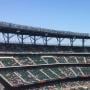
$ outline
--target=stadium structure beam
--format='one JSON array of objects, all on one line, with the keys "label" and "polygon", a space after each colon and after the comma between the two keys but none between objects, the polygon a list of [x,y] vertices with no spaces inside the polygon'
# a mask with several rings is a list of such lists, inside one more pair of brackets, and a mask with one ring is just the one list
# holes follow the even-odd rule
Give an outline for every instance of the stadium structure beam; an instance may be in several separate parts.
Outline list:
[{"label": "stadium structure beam", "polygon": [[43,55],[48,56],[46,55],[51,56],[90,56],[90,53],[66,53],[52,52],[0,52],[0,56],[2,57],[3,56],[25,56],[36,55],[40,55],[43,56],[41,55],[45,56]]},{"label": "stadium structure beam", "polygon": [[74,38],[74,37],[79,39],[79,38],[83,39],[82,38],[90,39],[90,35],[87,33],[76,33],[78,32],[74,33],[76,32],[62,31],[53,30],[51,29],[52,30],[48,29],[41,28],[31,27],[23,25],[14,24],[5,22],[0,22],[0,32],[7,33],[13,33],[18,34],[16,33],[23,34],[31,35],[35,35],[39,36],[37,35],[41,36],[39,35],[43,36],[47,36],[45,35],[52,37],[57,37],[61,38],[59,37],[66,38]]},{"label": "stadium structure beam", "polygon": [[[46,46],[48,42],[47,38],[51,37],[54,38],[61,38],[65,39],[66,38],[70,40],[70,45],[73,46],[74,39],[73,41],[74,37],[76,39],[82,39],[82,46],[85,46],[84,42],[85,44],[85,39],[90,39],[90,34],[86,33],[78,33],[66,31],[59,31],[47,29],[42,28],[30,27],[22,25],[12,24],[13,23],[0,22],[0,33],[8,34],[7,33],[9,34],[7,35],[12,34],[19,35],[17,34],[22,35],[21,42],[22,45],[24,42],[23,35],[27,36],[26,35],[37,37],[41,37],[46,38],[45,40],[45,44]],[[7,42],[4,43],[11,43],[10,40],[9,35],[7,38]],[[36,45],[36,40],[34,37],[34,45]],[[59,44],[60,47],[60,44],[61,40],[58,40]]]},{"label": "stadium structure beam", "polygon": [[26,70],[39,69],[50,68],[63,67],[90,67],[90,64],[70,64],[65,63],[61,64],[45,64],[39,65],[35,65],[21,66],[10,66],[4,67],[0,67],[0,72],[5,71],[11,71],[21,70],[25,69],[23,70],[27,69]]},{"label": "stadium structure beam", "polygon": [[[44,38],[45,43],[43,43],[43,45],[47,45],[48,42],[50,41],[48,39],[49,37],[54,38],[51,40],[56,39],[57,40],[57,43],[55,41],[56,45],[61,46],[61,43],[64,39],[69,39],[70,41],[69,43],[70,43],[70,46],[76,46],[74,45],[74,41],[79,38],[76,38],[74,39],[74,37],[51,37],[51,36],[49,36],[46,34],[46,36],[42,36],[42,35],[32,35],[30,34],[29,36],[35,37],[33,38],[34,45],[38,45],[36,42],[37,40],[36,37],[42,37],[42,40]],[[23,36],[27,36],[27,34],[24,35],[23,33],[20,34],[20,33],[5,33],[5,32],[0,32],[1,33],[3,34],[3,39],[4,39],[5,43],[10,44],[10,43],[13,43],[11,42],[13,40],[13,37],[11,37],[9,36],[10,34],[14,34],[14,36],[16,35],[17,37],[14,38],[20,41],[19,42],[15,42],[20,44],[24,44],[24,37]],[[81,38],[82,39],[82,45],[84,47],[85,46],[85,38]],[[28,44],[32,44],[32,43],[28,42]],[[39,44],[41,44],[42,45],[41,43],[43,42],[41,41],[41,43],[39,42]],[[67,42],[66,45],[67,45]],[[11,39],[11,41],[10,40]],[[62,45],[62,46],[64,46]],[[6,34],[7,34],[7,35]],[[20,37],[19,36],[20,36]]]}]

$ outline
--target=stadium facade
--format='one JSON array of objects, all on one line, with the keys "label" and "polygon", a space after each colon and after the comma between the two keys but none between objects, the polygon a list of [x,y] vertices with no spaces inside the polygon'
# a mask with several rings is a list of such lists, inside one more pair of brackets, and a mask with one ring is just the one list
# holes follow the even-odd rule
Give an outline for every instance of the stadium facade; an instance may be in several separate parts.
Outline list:
[{"label": "stadium facade", "polygon": [[[48,29],[31,27],[22,25],[12,24],[13,23],[0,22],[0,81],[1,85],[0,86],[0,90],[76,90],[80,89],[87,90],[90,88],[90,46],[86,46],[85,42],[90,39],[90,34],[86,33],[81,33],[65,31],[50,30]],[[77,46],[73,43],[78,39],[82,40],[81,41],[81,45]],[[61,43],[64,42],[64,39],[68,39],[70,41],[66,42],[70,44],[64,45]],[[49,44],[52,40],[53,44]],[[56,40],[55,44],[53,40],[54,39]]]}]

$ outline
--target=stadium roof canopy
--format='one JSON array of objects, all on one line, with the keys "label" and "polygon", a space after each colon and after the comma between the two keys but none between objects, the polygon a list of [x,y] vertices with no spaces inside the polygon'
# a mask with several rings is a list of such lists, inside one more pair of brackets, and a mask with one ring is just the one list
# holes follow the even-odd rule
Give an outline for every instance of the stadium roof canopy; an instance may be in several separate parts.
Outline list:
[{"label": "stadium roof canopy", "polygon": [[86,33],[81,33],[66,31],[60,31],[47,29],[41,28],[31,27],[23,25],[14,24],[5,22],[0,22],[0,32],[7,33],[21,34],[26,35],[30,35],[35,36],[33,35],[42,36],[52,37],[56,37],[61,38],[59,37],[66,38],[77,38],[82,39],[82,38],[86,39],[90,39],[90,34]]}]

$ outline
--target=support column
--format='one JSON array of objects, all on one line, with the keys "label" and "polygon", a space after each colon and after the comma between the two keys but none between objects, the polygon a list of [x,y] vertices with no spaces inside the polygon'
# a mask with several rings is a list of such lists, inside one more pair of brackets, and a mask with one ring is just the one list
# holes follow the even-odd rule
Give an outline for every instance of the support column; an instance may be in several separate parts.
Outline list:
[{"label": "support column", "polygon": [[21,42],[23,45],[23,39],[24,41],[23,35],[21,35]]},{"label": "support column", "polygon": [[65,39],[63,38],[57,38],[58,46],[61,46],[61,42]]},{"label": "support column", "polygon": [[7,42],[9,45],[9,41],[10,37],[9,38],[9,33],[7,33]]},{"label": "support column", "polygon": [[47,45],[47,41],[48,41],[46,36],[45,39],[45,45]]},{"label": "support column", "polygon": [[36,37],[35,35],[33,41],[34,39],[34,45],[36,45]]},{"label": "support column", "polygon": [[59,37],[58,42],[59,42],[58,45],[61,46],[61,39]]},{"label": "support column", "polygon": [[3,34],[2,32],[3,40],[4,38],[4,43],[7,43],[7,40],[5,39],[7,39],[4,32]]},{"label": "support column", "polygon": [[82,39],[82,45],[84,48],[85,44],[85,39]]},{"label": "support column", "polygon": [[73,42],[74,42],[73,38],[70,38],[70,45],[73,46]]}]

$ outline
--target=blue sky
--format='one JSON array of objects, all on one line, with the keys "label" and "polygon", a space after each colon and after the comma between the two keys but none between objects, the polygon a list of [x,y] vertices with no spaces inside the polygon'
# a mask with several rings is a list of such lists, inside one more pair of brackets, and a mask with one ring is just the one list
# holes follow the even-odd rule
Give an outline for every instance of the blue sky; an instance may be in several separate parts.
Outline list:
[{"label": "blue sky", "polygon": [[90,33],[90,0],[0,0],[0,21],[4,21],[9,22],[20,24],[28,25],[38,27],[48,28],[53,29],[69,31],[82,32]]}]

